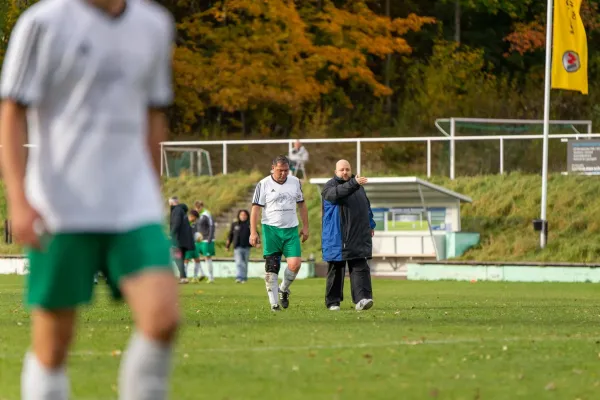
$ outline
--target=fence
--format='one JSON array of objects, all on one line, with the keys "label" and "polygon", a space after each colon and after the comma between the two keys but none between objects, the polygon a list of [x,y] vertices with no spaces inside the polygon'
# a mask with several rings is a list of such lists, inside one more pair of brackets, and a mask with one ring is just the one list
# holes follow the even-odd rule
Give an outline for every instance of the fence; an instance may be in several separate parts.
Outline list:
[{"label": "fence", "polygon": [[[427,177],[431,177],[432,158],[431,146],[433,142],[450,142],[449,175],[451,179],[455,179],[455,158],[456,154],[455,147],[455,142],[484,141],[498,141],[500,145],[499,150],[499,173],[504,174],[504,141],[510,141],[543,140],[543,135],[507,135],[473,136],[442,136],[428,137],[352,138],[318,139],[302,139],[302,144],[319,143],[356,143],[356,173],[361,175],[361,143],[422,143],[427,146],[426,160],[427,170]],[[290,152],[296,139],[267,139],[265,140],[221,140],[165,142],[161,144],[163,155],[161,159],[161,174],[164,174],[164,147],[186,146],[201,147],[218,145],[222,147],[222,173],[227,174],[227,168],[228,146],[241,145],[288,144]],[[574,134],[550,134],[549,139],[554,140],[561,140],[589,138],[598,138],[600,134],[592,133],[576,133]]]}]

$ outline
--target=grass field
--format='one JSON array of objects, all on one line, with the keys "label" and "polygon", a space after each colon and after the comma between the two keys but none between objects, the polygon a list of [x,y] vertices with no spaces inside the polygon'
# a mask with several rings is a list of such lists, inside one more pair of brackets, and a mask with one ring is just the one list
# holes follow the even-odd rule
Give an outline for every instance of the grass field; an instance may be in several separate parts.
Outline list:
[{"label": "grass field", "polygon": [[[263,282],[255,279],[243,286],[219,279],[215,285],[198,284],[182,287],[181,304],[185,317],[176,353],[171,398],[176,399],[402,399],[593,399],[600,396],[600,300],[597,286],[590,284],[526,284],[446,282],[421,282],[374,280],[375,306],[370,311],[357,313],[347,299],[340,312],[329,312],[323,305],[324,280],[313,279],[294,283],[290,309],[277,314],[269,312]],[[133,326],[127,308],[107,301],[105,288],[100,284],[95,303],[81,314],[77,339],[69,366],[75,400],[114,399],[119,356]],[[0,400],[18,400],[21,359],[28,343],[28,315],[21,305],[22,277],[1,276],[0,284]]]}]

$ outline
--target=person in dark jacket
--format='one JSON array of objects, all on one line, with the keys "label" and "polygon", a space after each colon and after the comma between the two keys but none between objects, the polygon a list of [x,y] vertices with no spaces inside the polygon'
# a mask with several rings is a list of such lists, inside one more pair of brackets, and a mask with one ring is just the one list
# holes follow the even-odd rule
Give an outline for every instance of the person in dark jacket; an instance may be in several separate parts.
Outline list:
[{"label": "person in dark jacket", "polygon": [[375,224],[370,204],[363,186],[368,182],[366,178],[352,175],[350,163],[345,160],[339,160],[336,165],[335,177],[326,183],[322,191],[322,247],[323,259],[329,263],[326,290],[325,302],[328,309],[333,310],[340,310],[340,304],[343,299],[343,288],[346,264],[348,264],[350,275],[352,300],[356,305],[356,311],[366,310],[372,307],[373,301],[370,268],[367,260],[372,258],[372,237],[374,233]]},{"label": "person in dark jacket", "polygon": [[227,251],[232,245],[234,249],[234,257],[237,270],[236,283],[243,283],[247,282],[248,264],[251,246],[249,241],[250,235],[249,211],[245,210],[240,210],[238,213],[237,220],[232,223],[226,245]]},{"label": "person in dark jacket", "polygon": [[170,223],[170,230],[172,245],[176,250],[174,256],[179,271],[180,283],[188,283],[186,270],[184,261],[185,253],[195,249],[194,239],[192,229],[187,215],[188,207],[184,204],[180,204],[179,200],[177,196],[174,196],[169,199],[169,204],[171,208]]}]

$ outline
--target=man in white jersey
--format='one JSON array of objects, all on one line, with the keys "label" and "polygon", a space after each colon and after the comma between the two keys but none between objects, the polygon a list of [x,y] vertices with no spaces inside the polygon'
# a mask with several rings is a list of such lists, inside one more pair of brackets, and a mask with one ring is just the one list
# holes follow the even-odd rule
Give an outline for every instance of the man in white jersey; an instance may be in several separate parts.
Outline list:
[{"label": "man in white jersey", "polygon": [[[2,98],[0,123],[1,161],[12,225],[17,240],[27,247],[30,261],[26,302],[32,310],[32,349],[25,357],[22,375],[22,400],[66,400],[69,396],[69,383],[65,371],[68,349],[73,336],[77,307],[91,301],[95,272],[102,271],[116,298],[123,296],[133,311],[136,329],[121,362],[119,388],[120,400],[166,399],[172,345],[179,321],[177,283],[171,268],[170,246],[162,227],[164,213],[159,184],[160,142],[166,140],[166,121],[162,109],[172,103],[171,64],[174,22],[170,14],[152,1],[122,0],[44,0],[33,5],[21,15],[12,33],[3,67],[0,88]],[[32,146],[25,168],[24,145],[27,133]]]},{"label": "man in white jersey", "polygon": [[[289,160],[284,156],[278,156],[272,162],[272,174],[259,182],[255,190],[251,213],[250,234],[250,244],[255,247],[259,244],[257,229],[259,214],[262,207],[263,255],[266,261],[265,268],[265,280],[268,297],[273,311],[279,311],[278,293],[282,308],[288,308],[290,292],[289,288],[299,271],[301,264],[301,250],[300,235],[304,243],[309,237],[308,222],[308,211],[304,200],[300,181],[295,176],[289,176]],[[280,269],[282,255],[286,257],[288,266],[285,271],[282,285],[278,286],[278,276]],[[298,229],[297,206],[299,208],[303,226],[299,235]]]}]

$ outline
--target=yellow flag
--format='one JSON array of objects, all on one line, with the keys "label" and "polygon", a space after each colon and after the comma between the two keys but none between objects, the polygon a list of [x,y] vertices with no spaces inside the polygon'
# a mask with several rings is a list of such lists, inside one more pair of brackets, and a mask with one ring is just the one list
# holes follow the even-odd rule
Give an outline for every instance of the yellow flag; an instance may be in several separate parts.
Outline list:
[{"label": "yellow flag", "polygon": [[552,71],[551,78],[552,88],[578,91],[584,94],[588,94],[588,78],[587,74],[588,58],[587,40],[584,26],[579,12],[582,0],[556,0],[554,7],[553,31]]}]

